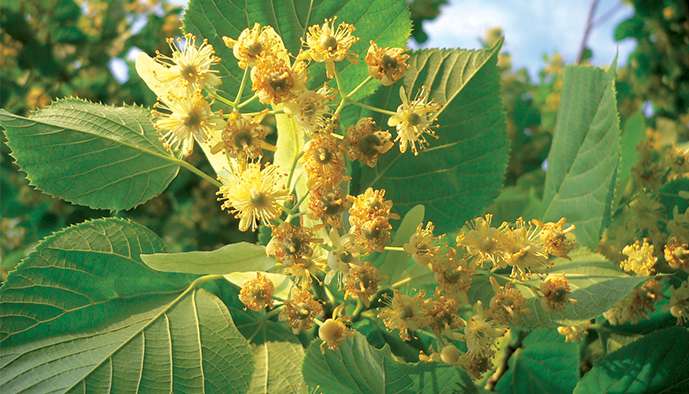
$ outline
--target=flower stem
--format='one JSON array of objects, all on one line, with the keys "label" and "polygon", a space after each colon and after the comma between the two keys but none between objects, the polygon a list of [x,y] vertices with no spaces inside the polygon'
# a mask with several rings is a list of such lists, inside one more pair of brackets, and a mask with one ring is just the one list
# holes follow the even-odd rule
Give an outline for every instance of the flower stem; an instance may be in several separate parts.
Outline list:
[{"label": "flower stem", "polygon": [[406,277],[392,284],[390,287],[393,289],[403,286],[403,285],[408,283],[413,279],[410,277]]},{"label": "flower stem", "polygon": [[300,151],[295,157],[291,168],[288,177],[287,186],[291,191],[291,186],[293,177],[296,169],[297,164],[300,158],[303,156],[304,152]]},{"label": "flower stem", "polygon": [[393,116],[397,114],[396,112],[391,111],[380,108],[366,104],[357,101],[351,100],[346,100],[348,101],[355,105],[368,110],[388,115]]},{"label": "flower stem", "polygon": [[217,187],[223,186],[218,180],[207,174],[190,163],[183,160],[176,160],[177,164],[191,172],[206,180]]},{"label": "flower stem", "polygon": [[275,152],[276,150],[276,146],[269,143],[265,141],[261,141],[261,148],[263,149],[271,152]]},{"label": "flower stem", "polygon": [[257,98],[259,97],[257,96],[259,95],[255,94],[253,96],[241,103],[237,105],[237,109],[240,109],[244,107],[249,104]]},{"label": "flower stem", "polygon": [[247,67],[244,71],[244,72],[236,97],[234,101],[236,103],[240,101],[242,97],[246,84],[246,82],[248,78],[249,71],[249,67]]},{"label": "flower stem", "polygon": [[367,76],[364,80],[351,91],[344,97],[347,99],[349,99],[368,83],[368,82],[372,80],[372,78],[371,76]]},{"label": "flower stem", "polygon": [[235,108],[237,107],[236,102],[230,100],[216,93],[211,93],[211,96],[221,102],[231,107]]},{"label": "flower stem", "polygon": [[386,246],[385,245],[384,250],[391,251],[395,251],[404,252],[404,248],[400,246]]}]

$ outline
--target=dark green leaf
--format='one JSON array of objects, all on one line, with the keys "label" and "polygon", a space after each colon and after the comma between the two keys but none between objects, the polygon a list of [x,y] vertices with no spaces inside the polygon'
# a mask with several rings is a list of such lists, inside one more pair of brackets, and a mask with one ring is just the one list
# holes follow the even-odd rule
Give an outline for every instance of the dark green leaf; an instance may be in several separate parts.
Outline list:
[{"label": "dark green leaf", "polygon": [[537,329],[529,334],[524,340],[521,346],[510,357],[508,370],[498,382],[496,389],[499,393],[515,393],[524,394],[530,393],[549,394],[571,393],[577,383],[579,371],[579,349],[577,343],[566,343],[563,337],[553,329]]},{"label": "dark green leaf", "polygon": [[574,394],[623,393],[685,393],[689,383],[689,332],[686,328],[678,327],[673,327],[656,331],[608,355],[597,363],[581,380],[574,390]]},{"label": "dark green leaf", "polygon": [[[499,74],[495,64],[500,42],[495,48],[488,50],[423,50],[415,53],[410,60],[410,69],[401,83],[409,94],[415,95],[423,86],[433,100],[443,105],[443,110],[438,119],[439,127],[437,131],[439,138],[431,141],[430,146],[415,157],[409,152],[403,154],[398,151],[390,152],[380,159],[376,168],[362,168],[358,191],[371,187],[385,189],[389,198],[394,201],[396,209],[403,214],[419,203],[425,206],[427,219],[432,220],[440,232],[456,230],[468,219],[478,215],[498,195],[507,162],[508,144],[505,128],[505,118],[500,96]],[[399,105],[398,84],[375,95],[374,105],[393,110]],[[385,124],[387,119],[379,119],[380,124]]]},{"label": "dark green leaf", "polygon": [[641,112],[637,112],[630,116],[625,122],[621,139],[621,154],[615,193],[615,199],[613,207],[617,207],[627,186],[632,169],[639,159],[639,154],[637,150],[637,146],[646,139],[646,131],[645,118]]}]

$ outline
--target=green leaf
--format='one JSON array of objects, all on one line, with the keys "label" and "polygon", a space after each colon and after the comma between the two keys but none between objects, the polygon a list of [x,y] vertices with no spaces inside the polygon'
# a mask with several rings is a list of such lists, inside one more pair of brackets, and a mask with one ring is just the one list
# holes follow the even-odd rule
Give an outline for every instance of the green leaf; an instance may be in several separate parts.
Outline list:
[{"label": "green leaf", "polygon": [[457,368],[433,364],[417,364],[401,363],[394,360],[388,348],[377,349],[369,345],[365,337],[356,331],[353,336],[340,344],[336,350],[321,350],[319,340],[313,342],[307,350],[302,369],[306,383],[326,394],[335,393],[339,394],[416,393],[468,393],[477,392],[475,387],[464,371]]},{"label": "green leaf", "polygon": [[624,125],[623,132],[621,139],[621,154],[619,168],[617,176],[617,182],[615,190],[615,199],[613,207],[617,207],[627,186],[631,173],[632,169],[639,159],[639,154],[637,150],[637,146],[646,139],[646,131],[645,118],[640,111],[635,113],[627,119]]},{"label": "green leaf", "polygon": [[301,372],[298,367],[302,364],[304,356],[304,350],[300,344],[288,342],[264,342],[263,344],[254,346],[254,359],[255,369],[248,392],[253,394],[266,393],[283,393],[287,394],[302,393],[306,393],[307,389],[302,376]]},{"label": "green leaf", "polygon": [[[408,10],[404,1],[394,0],[365,1],[361,0],[308,0],[254,1],[244,2],[233,0],[192,0],[185,14],[184,25],[186,30],[200,37],[207,38],[223,61],[220,65],[220,72],[223,79],[223,90],[233,95],[238,89],[244,72],[238,66],[231,50],[224,45],[222,36],[237,38],[242,30],[256,23],[273,26],[276,32],[281,35],[287,48],[293,55],[297,54],[301,46],[301,40],[308,26],[323,23],[324,19],[338,15],[338,21],[354,24],[359,42],[351,49],[361,58],[357,64],[341,63],[338,68],[346,89],[350,90],[367,76],[367,65],[362,61],[371,40],[375,40],[380,46],[405,46],[411,27]],[[319,87],[325,82],[323,67],[315,67],[311,76],[310,87]],[[378,83],[372,82],[356,96],[360,97],[372,93]]]},{"label": "green leaf", "polygon": [[689,369],[686,364],[689,359],[689,332],[686,328],[678,327],[672,327],[651,333],[630,344],[625,346],[601,359],[580,381],[574,390],[574,394],[613,393],[684,393],[689,385]]},{"label": "green leaf", "polygon": [[569,222],[576,225],[575,233],[579,243],[592,249],[597,247],[601,233],[610,215],[616,172],[618,167],[620,154],[620,134],[615,95],[614,74],[612,70],[606,72],[597,68],[578,66],[570,66],[565,69],[564,85],[553,142],[547,161],[548,167],[545,184],[543,205],[544,220],[556,220],[565,216]]},{"label": "green leaf", "polygon": [[679,214],[684,213],[689,205],[689,179],[685,178],[678,178],[662,186],[659,191],[660,201],[664,207],[668,217],[672,217],[674,214],[675,208]]},{"label": "green leaf", "polygon": [[[591,319],[606,311],[648,278],[640,276],[631,276],[623,272],[613,263],[598,255],[582,253],[580,256],[572,255],[572,260],[559,259],[555,261],[555,266],[547,270],[547,274],[565,274],[571,289],[569,296],[577,302],[567,304],[562,311],[552,311],[548,309],[541,303],[541,298],[530,289],[523,286],[519,286],[526,295],[530,313],[520,324],[526,327],[546,327],[556,325],[564,325]],[[536,286],[541,282],[533,281],[532,285]]]},{"label": "green leaf", "polygon": [[100,219],[68,228],[47,238],[11,273],[0,291],[0,392],[84,392],[88,391],[141,392],[186,392],[221,391],[244,392],[248,387],[253,367],[250,347],[233,324],[226,306],[216,297],[198,286],[192,275],[156,273],[141,262],[139,254],[162,251],[162,241],[145,227],[120,219]]},{"label": "green leaf", "polygon": [[69,202],[96,208],[118,210],[129,209],[142,203],[161,193],[176,175],[179,169],[179,161],[164,149],[145,109],[136,107],[113,107],[96,104],[76,99],[67,99],[56,102],[27,118],[12,114],[0,109],[0,126],[5,128],[9,146],[20,168],[25,172],[31,184],[46,193],[63,199]]},{"label": "green leaf", "polygon": [[[499,193],[507,161],[509,143],[506,135],[505,118],[500,96],[500,82],[496,61],[501,42],[489,50],[422,50],[415,53],[409,61],[410,67],[403,81],[377,94],[372,101],[377,106],[394,110],[400,104],[398,84],[402,84],[408,93],[415,95],[423,87],[433,100],[443,105],[443,110],[438,119],[438,140],[431,139],[430,146],[415,157],[410,153],[404,154],[393,150],[381,158],[375,168],[362,167],[358,190],[362,191],[369,187],[386,189],[386,196],[394,201],[396,210],[403,214],[419,203],[425,206],[427,219],[432,220],[440,232],[454,231],[462,225],[464,221],[481,213]],[[379,124],[387,124],[387,119],[378,117]]]},{"label": "green leaf", "polygon": [[531,393],[535,392],[544,394],[551,393],[555,394],[572,392],[578,380],[579,368],[579,349],[577,343],[566,343],[563,337],[553,329],[537,329],[529,334],[524,340],[521,346],[510,357],[508,370],[498,382],[495,390],[500,393]]},{"label": "green leaf", "polygon": [[[380,272],[384,275],[386,282],[390,283],[394,283],[403,278],[406,270],[417,264],[410,258],[408,254],[402,251],[387,251],[383,254],[381,263],[378,266]],[[417,205],[407,212],[400,224],[392,240],[392,245],[397,246],[401,246],[407,243],[418,227],[423,221],[425,209],[422,205]]]},{"label": "green leaf", "polygon": [[213,274],[226,274],[234,272],[267,271],[275,265],[274,260],[266,255],[265,247],[247,242],[241,242],[227,245],[212,251],[197,251],[177,253],[158,253],[141,255],[142,261],[156,271],[187,273],[200,275]]}]

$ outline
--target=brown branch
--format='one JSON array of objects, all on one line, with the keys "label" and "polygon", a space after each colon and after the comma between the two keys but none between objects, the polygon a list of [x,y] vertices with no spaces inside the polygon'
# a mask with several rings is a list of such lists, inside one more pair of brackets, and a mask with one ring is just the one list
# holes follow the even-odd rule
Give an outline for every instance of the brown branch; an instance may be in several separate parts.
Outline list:
[{"label": "brown branch", "polygon": [[522,342],[528,333],[524,331],[516,331],[516,337],[508,345],[505,349],[501,363],[492,375],[488,379],[484,388],[489,391],[493,391],[498,382],[507,371],[509,368],[509,360],[515,352],[522,347]]},{"label": "brown branch", "polygon": [[583,61],[584,54],[586,50],[588,41],[592,30],[594,26],[594,20],[596,12],[599,2],[599,0],[592,0],[588,13],[587,19],[584,32],[581,41],[578,54],[576,60],[577,65]]}]

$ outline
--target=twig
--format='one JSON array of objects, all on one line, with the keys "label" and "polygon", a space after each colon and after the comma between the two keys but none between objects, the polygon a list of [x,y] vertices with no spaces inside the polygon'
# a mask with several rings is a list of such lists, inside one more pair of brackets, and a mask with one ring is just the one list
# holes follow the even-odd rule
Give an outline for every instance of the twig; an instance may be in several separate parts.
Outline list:
[{"label": "twig", "polygon": [[594,26],[594,19],[599,2],[599,0],[592,0],[591,3],[588,14],[584,32],[581,41],[578,54],[576,59],[576,63],[579,64],[583,61],[584,54],[586,50],[589,37],[592,30]]},{"label": "twig", "polygon": [[501,363],[494,373],[490,376],[485,385],[485,389],[492,392],[500,379],[507,371],[509,367],[509,360],[512,355],[518,350],[522,347],[522,342],[525,337],[527,333],[523,331],[517,331],[515,340],[512,342],[505,348],[503,357]]}]

